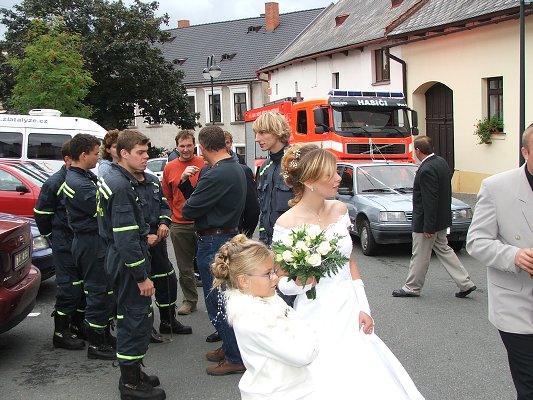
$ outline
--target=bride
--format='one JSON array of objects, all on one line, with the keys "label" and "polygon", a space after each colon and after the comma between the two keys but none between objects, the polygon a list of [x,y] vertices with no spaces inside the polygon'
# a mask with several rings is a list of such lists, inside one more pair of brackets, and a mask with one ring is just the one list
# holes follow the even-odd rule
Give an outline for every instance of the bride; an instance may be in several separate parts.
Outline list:
[{"label": "bride", "polygon": [[[338,241],[338,248],[350,261],[334,275],[321,278],[318,285],[313,277],[304,286],[301,282],[282,277],[278,285],[280,291],[287,295],[296,295],[294,307],[299,314],[313,326],[320,338],[319,354],[311,367],[320,398],[347,399],[351,398],[389,400],[419,400],[424,399],[401,364],[387,347],[373,332],[374,324],[359,271],[352,254],[352,242],[347,228],[350,224],[347,208],[342,202],[326,199],[335,195],[341,179],[336,171],[336,160],[334,155],[312,144],[296,144],[288,148],[282,160],[282,170],[286,184],[293,189],[295,196],[288,204],[292,207],[278,219],[274,229],[273,241],[279,240],[291,230],[304,224],[317,225],[329,235],[338,234],[343,237]],[[316,284],[316,300],[307,299],[306,291]]]}]

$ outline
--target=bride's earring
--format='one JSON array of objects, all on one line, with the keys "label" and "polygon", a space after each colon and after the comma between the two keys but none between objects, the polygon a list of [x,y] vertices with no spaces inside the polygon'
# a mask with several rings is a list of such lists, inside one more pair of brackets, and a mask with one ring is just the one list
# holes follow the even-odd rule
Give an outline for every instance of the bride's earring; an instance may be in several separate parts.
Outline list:
[{"label": "bride's earring", "polygon": [[311,185],[310,189],[313,193],[314,191],[314,187],[312,186]]}]

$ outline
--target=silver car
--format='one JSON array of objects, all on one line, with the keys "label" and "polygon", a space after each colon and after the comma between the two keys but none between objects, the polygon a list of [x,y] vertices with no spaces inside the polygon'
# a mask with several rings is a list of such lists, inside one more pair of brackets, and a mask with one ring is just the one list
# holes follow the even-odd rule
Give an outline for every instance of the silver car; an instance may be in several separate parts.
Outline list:
[{"label": "silver car", "polygon": [[[362,250],[365,255],[375,255],[380,244],[408,243],[412,242],[412,195],[414,179],[418,166],[410,163],[388,162],[369,162],[365,163],[347,162],[337,162],[337,170],[342,179],[336,198],[347,205],[351,222],[350,233],[360,237]],[[452,197],[452,224],[448,237],[449,244],[455,251],[459,251],[464,245],[467,233],[472,217],[472,210],[469,205]]]}]

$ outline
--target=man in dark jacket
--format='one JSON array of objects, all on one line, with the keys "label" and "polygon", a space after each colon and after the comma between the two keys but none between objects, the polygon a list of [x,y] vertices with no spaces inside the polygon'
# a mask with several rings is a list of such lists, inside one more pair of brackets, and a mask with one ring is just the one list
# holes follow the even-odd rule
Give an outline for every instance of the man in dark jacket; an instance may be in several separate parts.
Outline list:
[{"label": "man in dark jacket", "polygon": [[452,224],[451,209],[451,181],[450,172],[447,162],[441,157],[434,154],[431,138],[427,136],[422,136],[415,139],[414,144],[415,155],[421,162],[416,174],[413,186],[413,214],[412,219],[413,231],[412,235],[413,241],[412,256],[407,279],[405,285],[400,289],[394,290],[392,294],[395,297],[418,297],[422,289],[429,266],[432,250],[434,252],[460,290],[454,295],[459,298],[464,298],[476,289],[467,272],[452,249],[448,246],[447,231]]},{"label": "man in dark jacket", "polygon": [[72,253],[75,263],[83,273],[83,284],[86,297],[85,322],[85,332],[89,343],[88,350],[88,357],[100,359],[115,359],[114,338],[110,334],[109,325],[112,317],[114,305],[113,293],[104,266],[104,262],[107,245],[98,233],[97,212],[97,176],[90,170],[96,167],[99,156],[100,141],[96,137],[86,134],[77,134],[70,142],[71,165],[67,172],[63,191],[69,224],[74,234],[72,245]]},{"label": "man in dark jacket", "polygon": [[117,294],[117,346],[116,351],[121,373],[119,384],[121,398],[161,400],[165,398],[165,392],[157,387],[160,383],[156,376],[149,376],[141,371],[141,364],[148,348],[153,318],[151,299],[155,291],[153,283],[150,277],[151,271],[150,256],[148,248],[148,237],[151,227],[146,223],[142,208],[142,201],[137,191],[139,183],[134,174],[145,169],[148,158],[148,138],[139,131],[131,129],[120,132],[117,145],[118,164],[113,163],[108,173],[99,179],[99,198],[98,219],[100,234],[109,245],[106,256],[106,267],[112,281],[114,290]]},{"label": "man in dark jacket", "polygon": [[[61,149],[62,154],[65,164],[43,184],[34,211],[35,220],[42,236],[50,238],[51,242],[55,267],[57,288],[56,293],[56,302],[53,313],[54,319],[54,328],[53,343],[54,347],[76,350],[85,348],[85,342],[76,335],[82,332],[84,313],[83,274],[74,262],[71,251],[73,234],[68,225],[63,189],[67,171],[70,166],[70,142],[65,142]],[[72,332],[70,326],[71,322],[76,332]]]}]

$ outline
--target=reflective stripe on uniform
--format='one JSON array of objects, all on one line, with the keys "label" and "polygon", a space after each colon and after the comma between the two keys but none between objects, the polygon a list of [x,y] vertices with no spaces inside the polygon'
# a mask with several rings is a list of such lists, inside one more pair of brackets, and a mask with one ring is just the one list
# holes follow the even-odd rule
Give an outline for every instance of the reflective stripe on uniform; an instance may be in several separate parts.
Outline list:
[{"label": "reflective stripe on uniform", "polygon": [[83,284],[83,280],[78,280],[80,281],[76,281],[72,282],[72,286],[73,284],[74,286]]},{"label": "reflective stripe on uniform", "polygon": [[65,182],[63,182],[62,185],[61,185],[56,193],[56,196],[59,196],[63,190],[65,185]]},{"label": "reflective stripe on uniform", "polygon": [[171,221],[172,221],[171,218],[171,217],[163,215],[158,218],[163,219],[167,219]]},{"label": "reflective stripe on uniform", "polygon": [[135,267],[144,263],[145,262],[145,258],[142,259],[142,260],[132,263],[128,264],[126,263],[124,264],[128,267]]},{"label": "reflective stripe on uniform", "polygon": [[113,232],[119,232],[132,230],[139,229],[139,226],[137,225],[133,225],[131,226],[127,226],[123,227],[115,228],[112,229]]},{"label": "reflective stripe on uniform", "polygon": [[34,213],[36,213],[42,215],[51,215],[55,214],[54,212],[46,211],[42,211],[38,210],[35,208],[33,209]]},{"label": "reflective stripe on uniform", "polygon": [[265,166],[265,169],[264,167],[261,171],[260,169],[259,175],[261,177],[264,173],[273,163],[272,159],[269,164]]},{"label": "reflective stripe on uniform", "polygon": [[166,273],[154,275],[151,276],[152,281],[154,279],[155,279],[164,277],[169,276],[173,274],[175,274],[175,270],[173,270]]},{"label": "reflective stripe on uniform", "polygon": [[64,185],[64,189],[63,191],[69,198],[73,199],[75,194],[75,191],[66,184],[66,181]]},{"label": "reflective stripe on uniform", "polygon": [[136,360],[144,358],[145,355],[131,356],[130,356],[119,354],[117,351],[116,355],[118,359],[129,360]]},{"label": "reflective stripe on uniform", "polygon": [[88,324],[91,328],[99,328],[101,329],[106,328],[107,324],[106,325],[102,325],[94,324],[86,320]]},{"label": "reflective stripe on uniform", "polygon": [[166,304],[164,304],[158,303],[156,300],[156,303],[157,307],[164,308],[172,306],[176,304],[176,301]]}]

